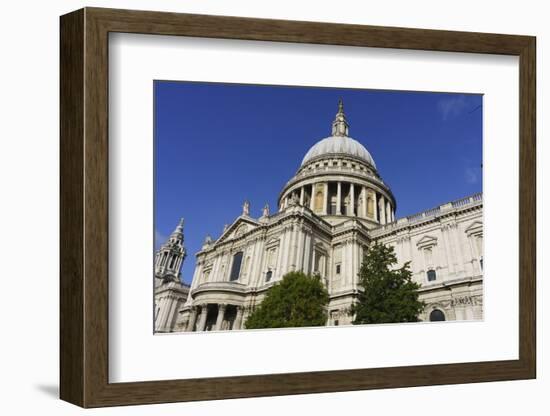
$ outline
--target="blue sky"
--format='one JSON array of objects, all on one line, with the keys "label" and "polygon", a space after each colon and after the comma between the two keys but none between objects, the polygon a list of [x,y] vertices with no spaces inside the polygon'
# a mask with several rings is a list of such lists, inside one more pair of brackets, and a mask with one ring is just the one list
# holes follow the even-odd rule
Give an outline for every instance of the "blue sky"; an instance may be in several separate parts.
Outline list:
[{"label": "blue sky", "polygon": [[156,81],[154,85],[155,103],[155,244],[157,248],[174,229],[180,217],[185,217],[185,242],[188,254],[182,269],[183,280],[190,283],[195,264],[195,255],[208,233],[215,239],[241,213],[243,200],[248,199],[251,204],[251,216],[258,218],[266,201],[275,213],[278,194],[285,183],[295,174],[307,150],[323,137],[329,137],[339,98],[343,99],[351,136],[363,144],[370,152],[384,181],[389,184],[397,200],[396,218],[409,215],[482,190],[482,95],[371,90]]}]

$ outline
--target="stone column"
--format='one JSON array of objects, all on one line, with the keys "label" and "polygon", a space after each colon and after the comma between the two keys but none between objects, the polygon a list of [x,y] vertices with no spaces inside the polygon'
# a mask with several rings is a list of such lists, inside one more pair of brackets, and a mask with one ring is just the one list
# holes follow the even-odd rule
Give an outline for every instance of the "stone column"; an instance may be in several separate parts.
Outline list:
[{"label": "stone column", "polygon": [[311,187],[311,188],[310,207],[309,207],[311,211],[314,211],[315,192],[315,184],[312,184]]},{"label": "stone column", "polygon": [[190,310],[190,315],[186,331],[189,332],[193,331],[197,316],[197,309],[194,305]]},{"label": "stone column", "polygon": [[385,199],[383,195],[381,195],[380,198],[379,209],[380,207],[380,223],[382,224],[386,224],[386,216],[385,203]]},{"label": "stone column", "polygon": [[202,304],[201,307],[201,312],[199,322],[197,326],[197,332],[206,330],[205,329],[207,316],[208,310],[208,305],[206,304]]},{"label": "stone column", "polygon": [[391,222],[391,205],[389,201],[386,201],[386,222],[389,223]]},{"label": "stone column", "polygon": [[217,331],[221,330],[222,323],[223,323],[226,306],[226,304],[219,304],[218,307],[218,313],[216,322],[215,326],[215,330]]},{"label": "stone column", "polygon": [[304,201],[305,193],[304,187],[301,187],[300,190],[300,206],[303,206],[304,205]]},{"label": "stone column", "polygon": [[350,185],[350,214],[351,216],[355,216],[355,192],[354,185],[352,182]]},{"label": "stone column", "polygon": [[237,312],[234,324],[233,329],[236,330],[242,329],[243,307],[241,306],[237,306]]},{"label": "stone column", "polygon": [[340,180],[337,184],[337,192],[336,209],[336,213],[337,215],[341,215],[341,184]]},{"label": "stone column", "polygon": [[378,202],[377,193],[374,191],[372,191],[371,196],[374,199],[373,202],[374,220],[377,221],[379,220],[378,206]]},{"label": "stone column", "polygon": [[360,215],[363,219],[368,217],[368,199],[367,192],[366,188],[362,185],[360,193],[361,197],[361,211]]},{"label": "stone column", "polygon": [[324,188],[323,197],[324,195],[323,204],[323,214],[326,215],[327,215],[328,201],[328,182],[325,182],[324,184]]}]

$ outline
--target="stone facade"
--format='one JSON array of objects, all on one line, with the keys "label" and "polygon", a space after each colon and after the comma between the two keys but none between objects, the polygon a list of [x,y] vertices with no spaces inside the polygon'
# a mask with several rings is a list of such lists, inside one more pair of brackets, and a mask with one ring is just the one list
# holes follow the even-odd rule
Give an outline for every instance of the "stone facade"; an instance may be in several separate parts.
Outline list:
[{"label": "stone facade", "polygon": [[359,294],[358,275],[363,255],[370,244],[380,242],[394,247],[400,266],[409,261],[414,280],[421,284],[420,296],[426,303],[426,308],[419,318],[423,320],[462,320],[481,319],[483,315],[482,303],[483,255],[482,194],[454,201],[415,215],[399,219],[395,218],[396,201],[389,187],[382,179],[370,154],[360,143],[349,137],[349,127],[340,102],[330,137],[323,139],[310,149],[294,177],[283,187],[278,200],[278,213],[270,214],[268,205],[263,208],[261,218],[250,217],[250,203],[244,202],[242,214],[215,241],[208,237],[196,257],[196,266],[186,302],[176,313],[174,331],[228,330],[241,329],[250,313],[262,300],[267,290],[289,272],[296,271],[320,275],[330,295],[327,325],[350,324],[353,318],[348,310]]}]

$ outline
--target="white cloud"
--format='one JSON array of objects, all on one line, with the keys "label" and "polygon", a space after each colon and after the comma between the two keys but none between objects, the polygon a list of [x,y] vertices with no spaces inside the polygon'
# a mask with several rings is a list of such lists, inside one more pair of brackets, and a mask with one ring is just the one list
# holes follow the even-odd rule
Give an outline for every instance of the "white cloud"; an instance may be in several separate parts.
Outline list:
[{"label": "white cloud", "polygon": [[155,249],[157,249],[166,241],[168,237],[160,232],[159,230],[155,229],[154,243]]},{"label": "white cloud", "polygon": [[441,99],[437,104],[438,108],[442,115],[444,121],[458,116],[464,112],[468,105],[468,101],[465,95],[458,95],[453,97]]},{"label": "white cloud", "polygon": [[473,168],[469,167],[465,169],[465,176],[466,182],[470,184],[474,184],[478,182],[478,176],[476,170]]}]

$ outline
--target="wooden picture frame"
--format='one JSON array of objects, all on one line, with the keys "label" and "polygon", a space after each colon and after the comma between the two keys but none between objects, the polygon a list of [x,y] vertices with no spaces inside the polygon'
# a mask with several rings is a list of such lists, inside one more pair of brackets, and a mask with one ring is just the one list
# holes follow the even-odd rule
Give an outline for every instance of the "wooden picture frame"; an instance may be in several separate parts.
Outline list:
[{"label": "wooden picture frame", "polygon": [[[62,399],[83,407],[93,407],[328,392],[536,378],[536,229],[535,60],[536,42],[534,37],[522,36],[305,22],[93,8],[86,8],[62,16],[60,21],[61,109],[61,139],[60,346],[60,395]],[[520,69],[519,92],[520,135],[519,278],[519,360],[514,360],[329,371],[126,383],[110,383],[108,377],[108,131],[108,36],[111,32],[286,42],[509,55],[518,56]]]}]

